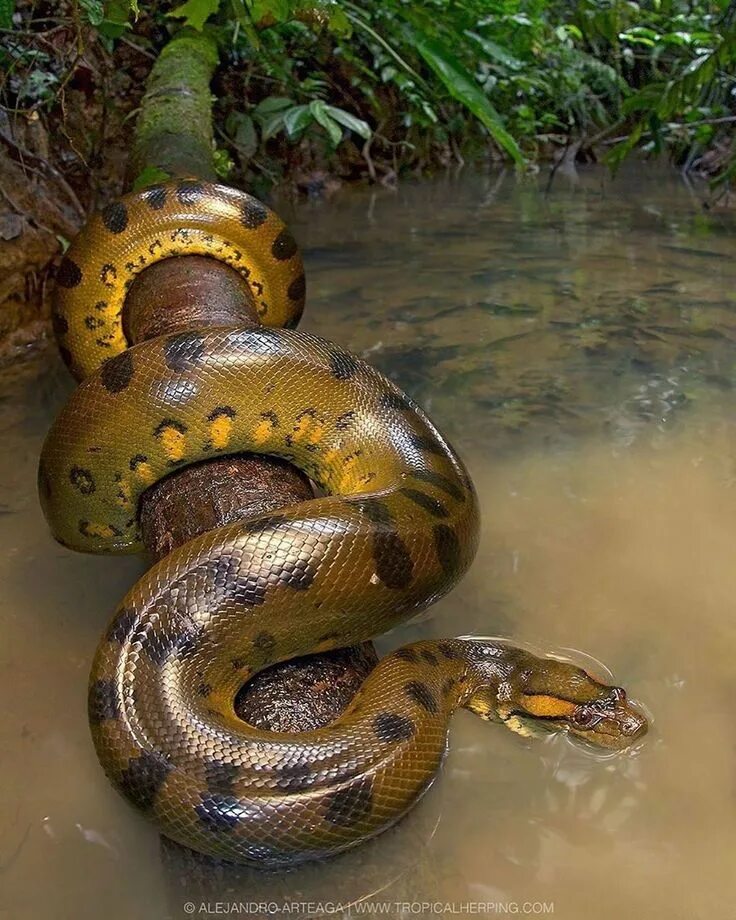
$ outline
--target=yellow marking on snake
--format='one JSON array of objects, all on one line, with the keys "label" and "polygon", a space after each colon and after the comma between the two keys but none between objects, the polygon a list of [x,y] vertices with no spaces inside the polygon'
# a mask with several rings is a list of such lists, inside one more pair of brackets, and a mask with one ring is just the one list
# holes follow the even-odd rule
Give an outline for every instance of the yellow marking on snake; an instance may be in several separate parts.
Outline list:
[{"label": "yellow marking on snake", "polygon": [[225,415],[221,415],[214,420],[211,424],[210,433],[210,437],[213,448],[217,450],[224,450],[229,444],[233,429],[233,423],[232,419]]}]

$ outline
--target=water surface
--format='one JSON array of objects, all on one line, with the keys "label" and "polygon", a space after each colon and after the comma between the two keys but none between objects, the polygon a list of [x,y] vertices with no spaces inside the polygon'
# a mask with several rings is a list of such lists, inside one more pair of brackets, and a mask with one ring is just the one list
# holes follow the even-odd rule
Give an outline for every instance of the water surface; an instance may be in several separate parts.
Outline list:
[{"label": "water surface", "polygon": [[633,755],[597,758],[561,736],[529,741],[461,712],[454,720],[446,769],[420,806],[399,827],[352,854],[285,874],[213,869],[169,846],[111,790],[96,761],[86,725],[86,680],[95,644],[115,604],[142,570],[140,560],[78,557],[50,541],[36,503],[35,468],[43,436],[71,385],[51,350],[0,373],[0,521],[3,637],[0,660],[4,716],[0,730],[0,918],[175,918],[217,914],[254,915],[270,903],[278,916],[307,916],[350,903],[353,917],[373,904],[390,917],[524,912],[573,920],[643,917],[652,920],[734,917],[736,830],[734,823],[736,568],[733,564],[736,476],[733,389],[736,382],[736,275],[733,216],[705,214],[676,176],[641,168],[613,184],[596,171],[571,184],[561,178],[545,196],[543,181],[518,184],[512,177],[461,175],[384,191],[359,190],[283,212],[306,251],[310,305],[303,325],[364,355],[424,405],[466,458],[479,491],[484,523],[479,557],[461,586],[418,621],[379,641],[382,651],[415,638],[459,634],[499,635],[602,667],[602,661],[655,718],[652,732]]}]

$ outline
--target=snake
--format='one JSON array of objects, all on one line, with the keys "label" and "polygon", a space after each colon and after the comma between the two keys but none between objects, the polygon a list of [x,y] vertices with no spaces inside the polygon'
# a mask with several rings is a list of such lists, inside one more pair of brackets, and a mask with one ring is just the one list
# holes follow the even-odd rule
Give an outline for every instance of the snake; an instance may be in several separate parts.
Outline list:
[{"label": "snake", "polygon": [[[302,470],[316,485],[314,498],[216,528],[174,549],[141,577],[116,609],[95,653],[89,684],[89,721],[98,758],[112,784],[165,835],[208,856],[258,866],[277,866],[338,854],[398,822],[432,784],[446,752],[450,717],[461,707],[522,734],[558,728],[606,750],[621,750],[642,736],[648,724],[620,687],[609,686],[572,662],[537,655],[499,640],[474,637],[416,641],[383,657],[343,713],[329,725],[305,732],[272,732],[247,724],[236,715],[233,699],[246,682],[268,666],[299,656],[356,644],[390,630],[445,595],[465,573],[475,556],[479,532],[478,500],[468,470],[445,438],[415,402],[365,361],[324,339],[295,329],[305,300],[304,266],[294,239],[276,213],[246,193],[220,183],[176,179],[122,197],[88,220],[58,267],[53,323],[62,355],[80,384],[54,421],[42,449],[38,476],[40,501],[54,538],[73,551],[128,554],[142,549],[137,504],[145,490],[180,468],[218,456],[253,452],[283,458]],[[155,261],[194,253],[224,261],[248,281],[262,325],[252,328],[229,326],[185,329],[129,346],[124,321],[125,294],[136,276]]]}]

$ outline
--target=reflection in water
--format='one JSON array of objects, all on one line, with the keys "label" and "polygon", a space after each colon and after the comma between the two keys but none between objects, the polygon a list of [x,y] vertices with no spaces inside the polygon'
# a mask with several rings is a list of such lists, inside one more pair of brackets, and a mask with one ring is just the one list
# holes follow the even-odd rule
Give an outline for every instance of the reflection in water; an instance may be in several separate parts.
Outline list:
[{"label": "reflection in water", "polygon": [[[330,862],[275,875],[216,867],[165,843],[108,787],[88,736],[85,707],[87,671],[104,621],[143,566],[138,560],[78,557],[51,543],[35,499],[35,467],[42,437],[70,385],[50,353],[0,374],[2,580],[0,666],[5,717],[0,728],[0,801],[5,819],[0,845],[0,917],[180,918],[188,901],[210,905],[265,901],[454,903],[481,902],[554,902],[556,918],[725,918],[734,912],[733,852],[734,656],[732,535],[736,524],[733,401],[736,273],[732,256],[734,220],[703,216],[683,188],[667,175],[642,173],[610,186],[597,172],[572,189],[558,184],[547,198],[532,184],[470,176],[375,193],[359,191],[288,214],[306,249],[311,303],[304,325],[363,354],[422,402],[468,460],[484,510],[484,535],[477,562],[461,586],[420,620],[379,641],[382,649],[420,637],[459,634],[501,635],[561,654],[574,647],[596,658],[566,653],[595,671],[601,658],[654,715],[654,728],[636,753],[600,758],[558,736],[528,741],[462,712],[454,721],[447,769],[421,805],[400,826],[369,845]],[[392,905],[383,916],[403,915]]]}]

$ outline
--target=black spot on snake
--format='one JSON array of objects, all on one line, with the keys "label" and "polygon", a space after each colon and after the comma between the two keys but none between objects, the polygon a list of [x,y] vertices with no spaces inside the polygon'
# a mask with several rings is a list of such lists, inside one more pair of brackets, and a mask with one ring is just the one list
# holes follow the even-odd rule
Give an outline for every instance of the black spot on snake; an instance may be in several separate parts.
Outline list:
[{"label": "black spot on snake", "polygon": [[333,350],[329,355],[329,360],[330,370],[333,376],[339,380],[346,380],[352,378],[356,373],[359,367],[358,359],[346,352]]},{"label": "black spot on snake", "polygon": [[316,574],[316,570],[313,564],[310,564],[310,559],[300,556],[292,563],[291,561],[285,562],[283,567],[279,574],[279,582],[282,583],[295,590],[301,591],[306,590],[312,585]]},{"label": "black spot on snake", "polygon": [[409,439],[411,443],[416,449],[420,451],[438,455],[444,455],[444,450],[442,445],[433,438],[419,435],[411,435]]},{"label": "black spot on snake", "polygon": [[124,607],[119,610],[110,624],[105,635],[106,640],[112,642],[123,643],[130,635],[136,623],[136,616],[135,611],[131,608]]},{"label": "black spot on snake", "polygon": [[72,485],[83,495],[90,495],[94,493],[96,488],[95,481],[91,471],[80,467],[75,466],[70,471],[69,478]]},{"label": "black spot on snake", "polygon": [[349,410],[336,418],[335,423],[335,430],[347,430],[351,425],[355,419],[355,413],[353,410]]},{"label": "black spot on snake", "polygon": [[361,498],[359,499],[347,499],[346,504],[352,507],[355,507],[373,523],[389,526],[392,522],[392,519],[390,511],[387,505],[379,499],[371,498]]},{"label": "black spot on snake", "polygon": [[75,261],[68,257],[64,257],[59,266],[56,276],[56,284],[67,289],[76,287],[82,282],[82,271]]},{"label": "black spot on snake", "polygon": [[407,546],[397,532],[393,530],[379,530],[373,536],[372,549],[378,577],[387,587],[394,589],[406,588],[411,582],[413,574],[413,562]]},{"label": "black spot on snake", "polygon": [[129,463],[129,467],[131,471],[135,471],[139,465],[147,462],[149,458],[145,455],[141,454],[137,454],[130,459]]},{"label": "black spot on snake", "polygon": [[379,404],[382,408],[401,411],[413,411],[413,405],[409,399],[402,394],[391,391],[387,391],[380,396],[379,400]]},{"label": "black spot on snake", "polygon": [[54,333],[58,336],[64,336],[68,331],[69,327],[66,318],[58,312],[52,312],[52,326]]},{"label": "black spot on snake", "polygon": [[460,653],[449,643],[445,642],[440,642],[438,645],[438,649],[443,656],[444,657],[449,660],[459,660],[461,657]]},{"label": "black spot on snake", "polygon": [[207,417],[209,421],[214,421],[222,417],[235,418],[237,414],[235,409],[230,406],[217,406],[208,415]]},{"label": "black spot on snake", "polygon": [[358,823],[371,813],[373,802],[373,781],[371,777],[365,776],[347,786],[332,793],[325,798],[325,819],[332,824],[343,827],[351,827]]},{"label": "black spot on snake", "polygon": [[399,714],[384,712],[375,717],[373,724],[373,728],[374,732],[379,739],[384,742],[389,743],[407,740],[413,736],[415,730],[415,726],[412,720]]},{"label": "black spot on snake", "polygon": [[238,765],[213,758],[204,760],[205,775],[208,790],[213,794],[220,794],[229,795],[233,793],[233,785],[239,771]]},{"label": "black spot on snake", "polygon": [[102,219],[105,226],[111,233],[116,234],[122,233],[127,227],[128,223],[128,212],[123,202],[113,202],[106,206],[102,212]]},{"label": "black spot on snake", "polygon": [[187,331],[167,336],[164,346],[164,357],[167,367],[173,371],[180,372],[189,370],[200,364],[204,356],[204,343],[201,335],[193,331]]},{"label": "black spot on snake", "polygon": [[268,219],[268,210],[260,201],[248,195],[243,202],[241,208],[241,214],[240,218],[241,222],[246,229],[254,230],[261,226]]},{"label": "black spot on snake", "polygon": [[180,203],[186,205],[193,205],[197,203],[204,193],[204,187],[202,183],[194,180],[183,180],[177,186],[176,191],[176,195]]},{"label": "black spot on snake", "polygon": [[201,637],[202,627],[197,628],[191,623],[185,623],[168,621],[160,624],[157,631],[149,631],[143,644],[143,649],[150,660],[159,667],[175,654],[181,656],[185,655],[196,647],[197,640]]},{"label": "black spot on snake", "polygon": [[88,715],[90,723],[96,725],[106,720],[119,718],[120,712],[120,703],[116,683],[112,680],[96,680],[90,685],[88,699]]},{"label": "black spot on snake", "polygon": [[152,186],[143,193],[143,197],[147,205],[153,210],[160,210],[165,206],[167,195],[167,191],[165,187],[161,186]]},{"label": "black spot on snake", "polygon": [[448,516],[448,510],[440,501],[418,490],[408,487],[404,487],[399,490],[401,494],[426,511],[435,517],[443,518]]},{"label": "black spot on snake", "polygon": [[442,694],[445,695],[449,694],[455,687],[456,683],[454,677],[447,677],[443,683],[442,688]]},{"label": "black spot on snake", "polygon": [[300,301],[304,299],[306,292],[306,282],[305,275],[301,274],[291,282],[287,290],[287,296],[292,301]]},{"label": "black spot on snake", "polygon": [[314,785],[315,781],[315,776],[313,766],[309,763],[305,761],[285,765],[278,768],[276,783],[277,787],[285,791],[294,792],[304,791]]},{"label": "black spot on snake", "polygon": [[453,528],[445,524],[436,524],[433,529],[435,547],[438,559],[443,570],[449,574],[456,571],[461,552],[460,542]]},{"label": "black spot on snake", "polygon": [[115,265],[111,263],[105,263],[100,270],[100,280],[106,287],[111,288],[113,287],[117,279],[117,269]]},{"label": "black spot on snake", "polygon": [[101,312],[107,309],[108,305],[106,301],[99,301],[94,304],[94,309]]},{"label": "black spot on snake", "polygon": [[130,383],[133,375],[133,360],[128,350],[106,360],[100,371],[100,380],[104,388],[109,392],[115,394],[125,390]]},{"label": "black spot on snake", "polygon": [[280,421],[278,416],[275,412],[271,410],[267,410],[260,413],[260,419],[266,420],[270,422],[274,428],[280,426]]},{"label": "black spot on snake", "polygon": [[84,320],[85,327],[91,331],[100,328],[106,324],[103,318],[92,315],[87,315]]},{"label": "black spot on snake", "polygon": [[430,665],[435,666],[438,664],[438,659],[430,650],[426,649],[422,649],[420,653],[422,658]]},{"label": "black spot on snake", "polygon": [[408,647],[398,649],[394,654],[396,657],[407,662],[414,663],[418,662],[419,658],[415,650]]},{"label": "black spot on snake", "polygon": [[422,707],[429,713],[433,714],[437,713],[438,709],[437,701],[429,687],[424,683],[420,681],[410,681],[405,685],[404,689],[407,696]]},{"label": "black spot on snake", "polygon": [[213,688],[211,684],[205,682],[198,684],[196,691],[199,696],[203,697],[207,697],[211,693]]},{"label": "black spot on snake", "polygon": [[252,573],[244,576],[238,576],[233,586],[233,596],[235,597],[247,607],[252,607],[259,606],[265,603],[266,595],[269,584],[266,579]]},{"label": "black spot on snake", "polygon": [[[317,409],[313,407],[307,407],[298,413],[296,417],[297,422],[301,421],[305,417],[307,418],[318,419],[319,417]],[[297,430],[296,428],[293,430]]]},{"label": "black spot on snake", "polygon": [[232,796],[204,792],[200,794],[201,803],[193,807],[200,821],[206,828],[214,833],[231,831],[241,820],[241,808],[239,800]]},{"label": "black spot on snake", "polygon": [[256,636],[253,641],[253,647],[265,655],[271,653],[277,644],[274,636],[267,632],[263,631]]},{"label": "black spot on snake", "polygon": [[274,258],[279,261],[284,261],[293,257],[296,253],[298,248],[295,240],[291,233],[286,229],[281,231],[272,244],[271,251]]},{"label": "black spot on snake", "polygon": [[272,354],[279,349],[282,343],[280,338],[281,330],[271,329],[267,327],[260,327],[256,329],[237,329],[227,333],[226,344],[236,349],[246,349],[259,354]]},{"label": "black spot on snake", "polygon": [[433,471],[432,470],[413,470],[414,478],[439,488],[451,497],[460,502],[465,501],[465,494],[461,488],[453,481],[447,477]]},{"label": "black spot on snake", "polygon": [[138,808],[145,811],[150,809],[154,804],[156,795],[172,768],[172,764],[160,753],[145,750],[141,755],[130,760],[127,767],[122,773],[120,784],[122,791]]}]

